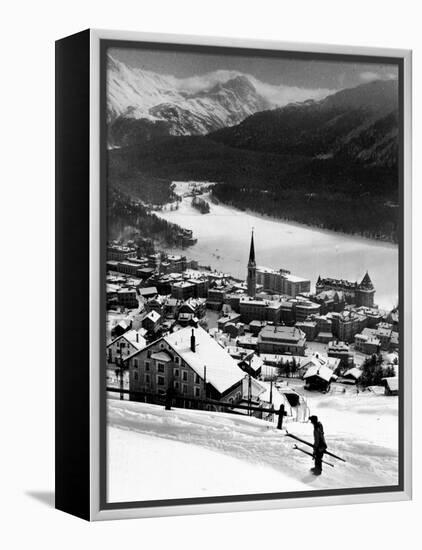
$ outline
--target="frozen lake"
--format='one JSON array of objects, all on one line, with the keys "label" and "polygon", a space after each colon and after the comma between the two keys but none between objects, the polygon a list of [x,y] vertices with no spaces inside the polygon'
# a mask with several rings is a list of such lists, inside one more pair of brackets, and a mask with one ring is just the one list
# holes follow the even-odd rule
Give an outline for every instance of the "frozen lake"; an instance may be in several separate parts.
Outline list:
[{"label": "frozen lake", "polygon": [[[312,290],[319,275],[323,277],[343,278],[353,281],[360,281],[367,269],[376,288],[375,301],[380,307],[387,309],[396,305],[398,301],[398,245],[360,238],[263,217],[256,214],[244,212],[221,204],[215,205],[210,203],[211,213],[203,215],[191,206],[191,197],[184,197],[177,211],[165,210],[156,214],[183,227],[193,230],[194,237],[198,239],[197,244],[183,251],[189,258],[198,260],[201,265],[210,265],[211,268],[231,273],[234,277],[245,278],[249,251],[251,228],[255,230],[255,248],[257,265],[291,270],[292,274],[311,279]],[[183,252],[173,248],[172,252]]]}]

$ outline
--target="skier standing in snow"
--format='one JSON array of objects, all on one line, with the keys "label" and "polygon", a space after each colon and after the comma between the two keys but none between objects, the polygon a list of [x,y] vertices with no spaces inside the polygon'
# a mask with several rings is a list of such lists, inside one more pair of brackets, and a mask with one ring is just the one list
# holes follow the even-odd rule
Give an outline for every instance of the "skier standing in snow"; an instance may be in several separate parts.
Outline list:
[{"label": "skier standing in snow", "polygon": [[313,415],[309,417],[309,419],[313,425],[314,429],[314,443],[313,448],[314,450],[313,455],[315,463],[315,467],[311,469],[312,473],[317,476],[322,474],[322,459],[327,447],[324,435],[324,430],[322,424],[318,421],[318,417]]}]

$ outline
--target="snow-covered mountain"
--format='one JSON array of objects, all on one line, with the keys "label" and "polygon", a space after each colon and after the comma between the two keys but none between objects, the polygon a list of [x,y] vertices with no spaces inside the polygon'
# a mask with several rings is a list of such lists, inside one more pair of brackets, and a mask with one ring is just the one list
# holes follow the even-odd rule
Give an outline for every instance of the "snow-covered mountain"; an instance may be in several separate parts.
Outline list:
[{"label": "snow-covered mountain", "polygon": [[238,124],[249,116],[261,111],[285,105],[293,101],[302,101],[310,98],[319,99],[329,94],[330,90],[321,89],[311,90],[294,87],[272,85],[261,82],[254,77],[235,71],[219,70],[199,76],[180,79],[170,75],[163,75],[150,71],[130,67],[109,55],[107,77],[107,96],[109,131],[109,140],[111,145],[122,145],[135,143],[161,135],[202,135],[219,129]]}]

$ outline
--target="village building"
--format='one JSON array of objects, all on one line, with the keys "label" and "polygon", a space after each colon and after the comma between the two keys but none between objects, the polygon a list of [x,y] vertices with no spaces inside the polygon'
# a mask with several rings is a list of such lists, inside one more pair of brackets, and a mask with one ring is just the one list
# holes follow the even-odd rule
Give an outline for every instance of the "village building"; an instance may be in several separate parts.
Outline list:
[{"label": "village building", "polygon": [[310,281],[301,277],[289,274],[285,274],[284,277],[284,283],[282,293],[294,298],[298,295],[304,292],[310,292]]},{"label": "village building", "polygon": [[240,321],[240,314],[235,312],[228,312],[219,318],[217,322],[218,329],[223,330],[224,330],[225,325],[228,323],[233,323],[235,324]]},{"label": "village building", "polygon": [[124,261],[118,263],[117,270],[121,273],[132,276],[137,276],[140,268],[140,265],[134,261]]},{"label": "village building", "polygon": [[129,309],[133,309],[138,307],[138,301],[136,291],[135,289],[123,288],[117,291],[117,297],[118,305]]},{"label": "village building", "polygon": [[284,274],[289,274],[290,272],[282,269],[278,270],[273,269],[261,266],[259,266],[256,271],[257,283],[261,285],[264,291],[281,294],[283,294]]},{"label": "village building", "polygon": [[228,354],[235,360],[239,363],[240,362],[244,360],[247,361],[251,358],[252,358],[255,352],[252,350],[240,347],[241,346],[225,345],[227,346],[223,346]]},{"label": "village building", "polygon": [[201,328],[193,329],[187,327],[157,340],[140,351],[133,354],[125,360],[129,368],[129,384],[132,401],[140,398],[135,392],[142,392],[155,395],[164,395],[170,390],[175,399],[183,399],[179,403],[189,406],[186,402],[189,398],[223,400],[234,403],[240,402],[243,396],[242,383],[245,374],[227,352],[205,331]]},{"label": "village building", "polygon": [[201,319],[205,314],[205,299],[199,298],[197,299],[191,298],[182,304],[178,308],[176,316],[178,323],[182,326],[186,326],[189,324],[196,326],[200,317]]},{"label": "village building", "polygon": [[294,323],[296,319],[295,318],[295,312],[294,305],[292,302],[288,301],[283,301],[283,299],[280,303],[280,323],[283,323],[287,325],[290,325]]},{"label": "village building", "polygon": [[107,307],[110,308],[118,305],[118,299],[117,292],[121,289],[120,285],[107,283],[106,288],[106,295]]},{"label": "village building", "polygon": [[111,244],[109,244],[107,248],[107,256],[108,260],[116,261],[121,262],[119,261],[124,261],[131,258],[136,258],[136,249],[132,247],[123,246]]},{"label": "village building", "polygon": [[316,340],[321,343],[326,344],[333,340],[333,334],[330,332],[320,331],[318,334],[317,338]]},{"label": "village building", "polygon": [[311,341],[315,340],[318,334],[318,329],[316,321],[312,321],[308,320],[310,321],[297,322],[296,321],[295,326],[299,329],[305,334],[306,338],[306,340]]},{"label": "village building", "polygon": [[366,317],[366,326],[369,328],[373,328],[377,326],[383,319],[383,313],[376,307],[368,307],[362,306],[354,309],[355,312]]},{"label": "village building", "polygon": [[295,327],[268,325],[260,331],[258,338],[258,349],[260,353],[282,354],[287,353],[294,355],[304,355],[305,350],[306,338],[305,334],[299,329]]},{"label": "village building", "polygon": [[324,367],[328,367],[335,374],[340,364],[340,360],[337,358],[330,358],[324,355],[316,353],[311,356],[301,357],[297,358],[297,364],[298,362],[297,371],[298,375],[303,378],[304,374],[312,367],[315,366],[319,368],[323,366]]},{"label": "village building", "polygon": [[195,293],[195,285],[187,281],[179,281],[181,282],[176,282],[171,285],[171,297],[181,300],[186,300],[189,298],[194,297]]},{"label": "village building", "polygon": [[340,360],[340,369],[348,369],[353,367],[354,363],[353,353],[351,352],[348,344],[342,341],[335,340],[330,342],[329,341],[327,355],[332,358],[336,358]]},{"label": "village building", "polygon": [[113,338],[120,336],[132,328],[132,320],[128,319],[123,319],[117,323],[111,330],[111,334]]},{"label": "village building", "polygon": [[332,333],[336,339],[352,343],[356,334],[361,333],[366,326],[367,322],[367,319],[365,315],[359,314],[352,310],[345,310],[341,313],[333,312],[327,314],[327,318],[331,320],[332,326]]},{"label": "village building", "polygon": [[123,359],[146,346],[145,333],[144,329],[137,331],[130,329],[110,342],[106,348],[107,365],[115,364],[120,366],[122,359]]},{"label": "village building", "polygon": [[260,320],[262,321],[267,320],[267,316],[268,302],[263,300],[254,299],[248,296],[240,299],[239,308],[242,322],[248,323],[254,320]]},{"label": "village building", "polygon": [[349,383],[356,384],[362,375],[362,371],[356,367],[352,367],[354,368],[349,369],[343,374],[342,379],[341,381],[344,382]]},{"label": "village building", "polygon": [[230,322],[226,324],[225,323],[223,331],[232,339],[235,339],[245,334],[245,325],[242,323],[234,323]]},{"label": "village building", "polygon": [[263,290],[268,292],[287,295],[294,298],[298,295],[310,291],[310,280],[290,274],[290,271],[283,269],[275,270],[270,268],[259,266],[256,270],[256,281],[258,285],[262,286]]},{"label": "village building", "polygon": [[392,324],[382,322],[377,325],[376,332],[375,331],[376,337],[380,340],[381,349],[388,350],[390,346],[392,331]]},{"label": "village building", "polygon": [[248,334],[244,334],[246,335],[240,336],[238,337],[236,341],[237,346],[242,347],[246,349],[254,350],[254,351],[258,349],[258,337],[255,337]]},{"label": "village building", "polygon": [[309,316],[314,315],[318,315],[320,312],[320,308],[319,304],[317,304],[308,300],[298,298],[294,302],[293,300],[293,305],[295,313],[295,318],[296,322],[302,322],[306,320]]},{"label": "village building", "polygon": [[[224,296],[224,303],[231,307],[232,310],[238,313],[240,312],[240,300],[244,297],[243,293],[239,292],[227,292]],[[208,294],[208,302],[209,300],[210,292]]]},{"label": "village building", "polygon": [[268,324],[267,321],[263,321],[255,320],[249,323],[249,329],[250,333],[254,336],[258,336],[259,332]]},{"label": "village building", "polygon": [[187,282],[193,285],[194,289],[193,290],[193,297],[198,298],[208,298],[209,283],[207,279],[205,278],[190,278],[186,280],[188,281]]},{"label": "village building", "polygon": [[152,333],[157,331],[159,327],[161,319],[161,315],[155,311],[151,310],[145,317],[142,322],[142,327],[146,329],[147,331]]},{"label": "village building", "polygon": [[247,374],[255,378],[260,378],[262,371],[263,361],[257,354],[252,354],[251,356],[243,358],[238,364],[241,369]]},{"label": "village building", "polygon": [[318,333],[322,332],[327,333],[332,333],[332,320],[326,315],[318,315],[313,318],[316,321]]},{"label": "village building", "polygon": [[227,290],[226,287],[222,287],[218,287],[210,288],[208,292],[207,307],[214,310],[220,310],[224,301]]},{"label": "village building", "polygon": [[397,377],[387,377],[382,379],[385,389],[385,395],[391,396],[395,396],[399,395],[399,378]]},{"label": "village building", "polygon": [[192,314],[197,317],[201,318],[205,315],[206,311],[206,300],[203,298],[190,298],[179,305],[178,314],[183,313],[187,313]]},{"label": "village building", "polygon": [[380,350],[381,344],[379,339],[375,335],[373,336],[369,334],[361,333],[363,334],[355,334],[355,350],[362,353],[367,355],[378,354]]},{"label": "village building", "polygon": [[164,315],[166,303],[167,303],[168,299],[166,296],[156,295],[156,296],[149,299],[145,301],[144,306],[145,304],[145,310],[148,312],[152,311],[156,311],[158,313],[162,316]]},{"label": "village building", "polygon": [[151,287],[147,287],[139,288],[138,292],[140,297],[145,300],[147,300],[151,298],[156,297],[158,293],[157,288],[154,286],[149,286]]},{"label": "village building", "polygon": [[107,260],[106,265],[107,271],[116,272],[118,272],[119,262],[115,260]]},{"label": "village building", "polygon": [[323,391],[324,392],[329,391],[330,389],[331,382],[336,380],[337,376],[333,372],[328,366],[324,364],[320,365],[314,364],[309,367],[303,376],[303,380],[305,381],[305,388],[311,390]]},{"label": "village building", "polygon": [[163,307],[163,311],[162,315],[168,318],[175,318],[177,314],[178,309],[181,305],[181,301],[178,300],[169,296],[166,296],[164,302]]},{"label": "village building", "polygon": [[335,290],[344,292],[347,301],[356,305],[357,306],[374,307],[374,301],[375,289],[368,273],[366,272],[360,283],[340,279],[326,278],[321,278],[319,275],[316,285],[316,293],[318,294],[324,291],[331,290]]},{"label": "village building", "polygon": [[136,276],[140,278],[145,281],[146,280],[153,276],[156,270],[152,267],[143,267],[136,270]]},{"label": "village building", "polygon": [[379,323],[376,328],[366,328],[362,331],[361,336],[365,336],[369,340],[378,340],[380,349],[384,351],[393,350],[398,349],[399,341],[399,334],[392,330],[392,325],[387,323]]},{"label": "village building", "polygon": [[170,267],[170,271],[182,273],[186,268],[186,257],[179,255],[168,255],[166,259]]},{"label": "village building", "polygon": [[338,290],[324,290],[324,291],[311,295],[309,294],[307,297],[316,303],[320,304],[320,310],[321,316],[333,311],[335,312],[339,312],[343,311],[346,305],[346,301],[345,292]]}]

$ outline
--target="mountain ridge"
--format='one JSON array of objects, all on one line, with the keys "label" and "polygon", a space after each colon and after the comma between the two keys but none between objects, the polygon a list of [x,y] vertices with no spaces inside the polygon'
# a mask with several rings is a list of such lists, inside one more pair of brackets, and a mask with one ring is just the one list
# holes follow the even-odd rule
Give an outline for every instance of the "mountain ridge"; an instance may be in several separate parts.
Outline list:
[{"label": "mountain ridge", "polygon": [[268,85],[259,81],[255,77],[238,72],[221,70],[199,76],[182,79],[169,75],[163,75],[147,70],[130,67],[108,55],[107,98],[108,140],[110,146],[123,146],[145,141],[162,135],[204,135],[221,128],[235,125],[251,115],[287,103],[292,99],[305,99],[309,97],[324,97],[330,90],[309,90],[292,87]]},{"label": "mountain ridge", "polygon": [[[398,137],[398,91],[397,80],[378,80],[373,82],[342,90],[318,101],[308,101],[254,114],[235,126],[218,130],[208,135],[212,140],[221,142],[231,147],[284,154],[303,154],[310,157],[327,158],[338,155],[349,155],[360,161],[375,164],[395,165],[397,161]],[[355,147],[346,147],[353,142]],[[357,147],[360,140],[361,150]]]}]

